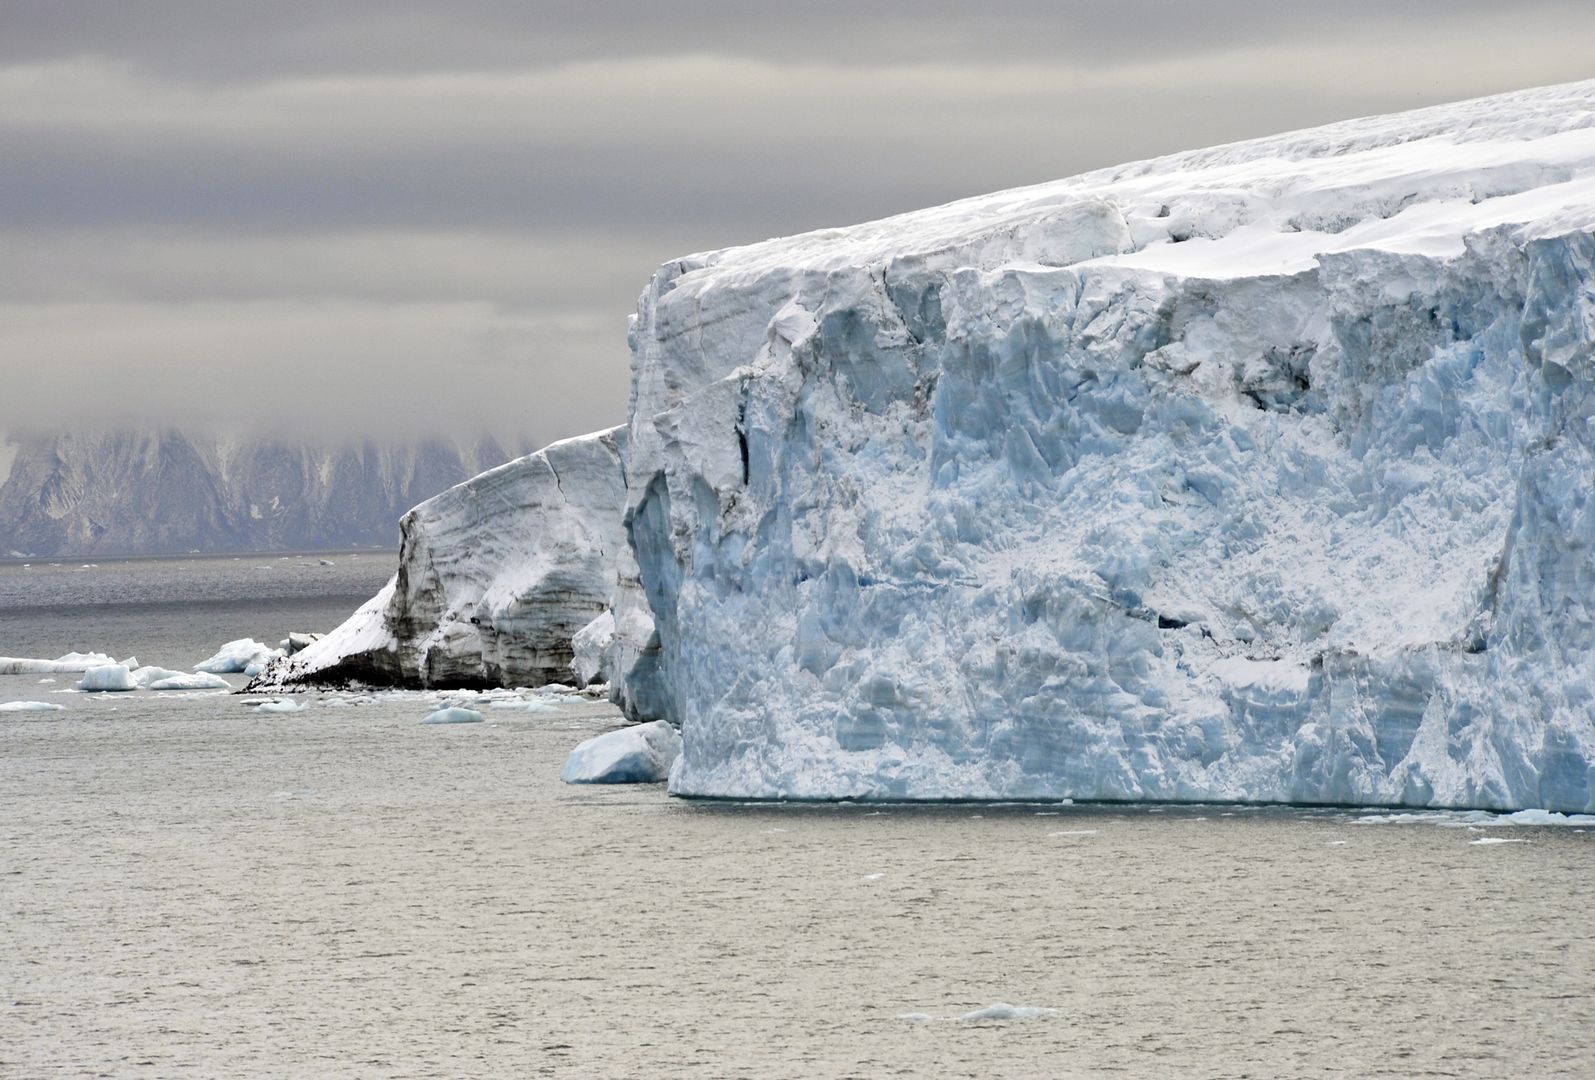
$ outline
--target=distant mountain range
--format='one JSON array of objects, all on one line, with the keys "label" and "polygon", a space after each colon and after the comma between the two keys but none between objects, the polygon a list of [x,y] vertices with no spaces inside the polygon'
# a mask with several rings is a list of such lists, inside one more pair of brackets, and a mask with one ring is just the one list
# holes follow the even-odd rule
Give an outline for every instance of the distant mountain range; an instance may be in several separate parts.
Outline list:
[{"label": "distant mountain range", "polygon": [[0,438],[0,556],[152,554],[224,551],[306,550],[362,545],[397,545],[399,517],[413,505],[469,477],[520,454],[489,438],[460,446],[433,439],[400,446],[353,442],[337,446],[302,445],[275,439],[246,439],[164,429]]}]

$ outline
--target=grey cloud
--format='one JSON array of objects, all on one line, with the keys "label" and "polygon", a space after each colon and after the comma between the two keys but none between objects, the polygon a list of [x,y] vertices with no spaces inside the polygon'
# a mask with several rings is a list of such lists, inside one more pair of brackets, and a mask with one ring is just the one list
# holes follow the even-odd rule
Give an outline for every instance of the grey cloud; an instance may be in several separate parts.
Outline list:
[{"label": "grey cloud", "polygon": [[144,418],[321,430],[482,428],[549,439],[621,420],[626,398],[625,317],[654,266],[671,255],[859,220],[1173,150],[1587,74],[1587,43],[1570,33],[1583,8],[1550,0],[1512,7],[1470,0],[1442,3],[1016,3],[982,7],[946,0],[860,5],[823,0],[774,12],[724,0],[655,5],[383,2],[235,4],[165,0],[85,6],[13,0],[0,10],[0,370],[0,427]]}]

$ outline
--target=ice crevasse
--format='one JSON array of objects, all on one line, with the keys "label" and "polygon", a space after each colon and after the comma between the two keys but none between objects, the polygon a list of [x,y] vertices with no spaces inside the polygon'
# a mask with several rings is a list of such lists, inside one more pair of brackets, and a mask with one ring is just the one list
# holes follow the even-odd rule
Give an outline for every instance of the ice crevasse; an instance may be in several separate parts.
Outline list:
[{"label": "ice crevasse", "polygon": [[1578,83],[1344,124],[1134,164],[874,222],[674,260],[653,276],[632,326],[633,404],[624,457],[633,578],[657,629],[656,713],[681,726],[685,745],[670,784],[676,794],[729,797],[1215,799],[1592,811],[1595,794],[1595,83]]}]

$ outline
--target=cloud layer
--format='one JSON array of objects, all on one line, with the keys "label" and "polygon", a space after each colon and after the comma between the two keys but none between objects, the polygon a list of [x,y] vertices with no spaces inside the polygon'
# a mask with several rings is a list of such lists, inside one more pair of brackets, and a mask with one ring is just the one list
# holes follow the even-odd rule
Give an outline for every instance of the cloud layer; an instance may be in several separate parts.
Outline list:
[{"label": "cloud layer", "polygon": [[727,0],[692,0],[667,6],[469,2],[234,5],[177,1],[105,6],[87,25],[78,6],[20,0],[0,18],[0,369],[12,392],[0,397],[0,430],[90,423],[184,421],[326,433],[402,430],[558,437],[623,420],[626,397],[625,319],[653,267],[672,255],[857,220],[1171,150],[1591,74],[1581,6],[1567,3],[1411,3],[1281,4],[1011,3],[992,10],[934,0],[858,7],[826,0],[767,16]]}]

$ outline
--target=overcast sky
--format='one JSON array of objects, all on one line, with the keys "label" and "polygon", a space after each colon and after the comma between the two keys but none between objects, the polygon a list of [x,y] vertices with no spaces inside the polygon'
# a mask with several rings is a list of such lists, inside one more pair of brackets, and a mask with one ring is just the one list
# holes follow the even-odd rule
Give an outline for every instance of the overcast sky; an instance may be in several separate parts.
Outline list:
[{"label": "overcast sky", "polygon": [[856,221],[1136,158],[1340,119],[1595,75],[1589,0],[1473,0],[986,2],[819,0],[768,6],[745,0],[538,3],[533,0],[220,3],[215,0],[0,0],[0,431],[117,422],[208,422],[296,432],[491,432],[551,439],[623,421],[628,373],[624,323],[654,266],[673,255]]}]

